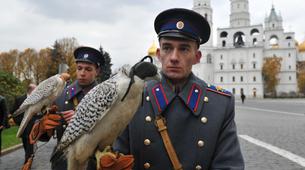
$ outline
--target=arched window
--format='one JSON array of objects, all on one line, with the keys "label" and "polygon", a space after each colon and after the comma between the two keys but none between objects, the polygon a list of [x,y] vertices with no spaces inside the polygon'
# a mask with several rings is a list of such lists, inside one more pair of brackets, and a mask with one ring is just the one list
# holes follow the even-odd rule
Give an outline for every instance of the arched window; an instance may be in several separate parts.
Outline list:
[{"label": "arched window", "polygon": [[240,64],[241,71],[243,68],[243,64]]},{"label": "arched window", "polygon": [[269,40],[269,45],[272,46],[278,46],[278,43],[279,39],[276,35],[272,35]]},{"label": "arched window", "polygon": [[234,83],[235,81],[235,77],[233,75],[232,80]]},{"label": "arched window", "polygon": [[256,77],[254,75],[253,80],[253,82],[256,82]]},{"label": "arched window", "polygon": [[243,76],[241,76],[240,79],[241,82],[243,82]]},{"label": "arched window", "polygon": [[220,82],[223,82],[223,77],[221,75],[220,80]]},{"label": "arched window", "polygon": [[233,94],[237,93],[236,92],[235,88],[233,88],[232,91]]},{"label": "arched window", "polygon": [[293,38],[291,36],[287,36],[286,39],[288,40]]},{"label": "arched window", "polygon": [[251,30],[250,35],[253,36],[259,35],[259,30],[255,28]]},{"label": "arched window", "polygon": [[225,31],[224,31],[220,33],[220,37],[222,38],[226,38],[228,35],[229,34]]},{"label": "arched window", "polygon": [[234,34],[233,39],[234,43],[233,43],[236,48],[241,47],[245,45],[245,34],[242,32],[238,32]]},{"label": "arched window", "polygon": [[206,13],[205,12],[204,16],[207,20],[208,18],[208,14]]}]

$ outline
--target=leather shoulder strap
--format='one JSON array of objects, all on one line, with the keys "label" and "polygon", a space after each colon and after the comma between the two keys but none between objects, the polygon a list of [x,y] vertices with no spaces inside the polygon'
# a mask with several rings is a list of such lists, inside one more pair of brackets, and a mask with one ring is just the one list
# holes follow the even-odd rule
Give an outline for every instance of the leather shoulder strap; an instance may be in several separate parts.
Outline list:
[{"label": "leather shoulder strap", "polygon": [[156,119],[155,123],[158,129],[159,133],[160,133],[165,147],[172,164],[174,168],[174,170],[183,170],[182,166],[178,158],[174,148],[169,137],[166,125],[165,124],[165,119],[161,116],[157,116]]}]

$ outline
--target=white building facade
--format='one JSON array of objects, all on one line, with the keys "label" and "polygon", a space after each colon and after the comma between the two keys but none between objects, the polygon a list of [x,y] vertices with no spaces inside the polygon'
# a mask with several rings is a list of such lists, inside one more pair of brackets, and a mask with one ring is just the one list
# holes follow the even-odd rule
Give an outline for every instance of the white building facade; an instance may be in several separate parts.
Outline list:
[{"label": "white building facade", "polygon": [[[217,28],[217,45],[213,47],[213,37],[211,36],[207,44],[202,45],[200,48],[203,54],[201,62],[193,67],[193,73],[209,83],[218,85],[230,91],[238,97],[242,92],[249,98],[262,98],[264,95],[264,86],[262,74],[262,70],[264,58],[269,57],[278,57],[282,58],[281,65],[281,70],[278,76],[279,82],[276,88],[278,94],[287,93],[295,93],[298,91],[297,86],[296,67],[298,52],[298,48],[295,42],[294,32],[284,32],[282,24],[282,17],[276,13],[275,9],[273,6],[270,13],[265,19],[264,24],[254,25],[250,24],[249,4],[248,0],[230,0],[231,4],[230,22],[230,26],[226,28]],[[211,26],[213,27],[213,11],[211,5],[210,0],[194,0],[193,10],[206,17]]]}]

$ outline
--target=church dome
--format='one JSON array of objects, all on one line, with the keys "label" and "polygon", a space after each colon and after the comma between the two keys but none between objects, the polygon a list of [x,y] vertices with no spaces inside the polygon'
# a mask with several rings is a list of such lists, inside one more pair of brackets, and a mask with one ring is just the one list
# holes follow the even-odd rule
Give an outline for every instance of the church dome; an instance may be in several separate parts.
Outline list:
[{"label": "church dome", "polygon": [[153,44],[151,46],[148,50],[148,55],[151,56],[156,56],[157,47],[154,41]]},{"label": "church dome", "polygon": [[305,52],[305,40],[300,44],[299,43],[298,49],[299,47],[299,52]]}]

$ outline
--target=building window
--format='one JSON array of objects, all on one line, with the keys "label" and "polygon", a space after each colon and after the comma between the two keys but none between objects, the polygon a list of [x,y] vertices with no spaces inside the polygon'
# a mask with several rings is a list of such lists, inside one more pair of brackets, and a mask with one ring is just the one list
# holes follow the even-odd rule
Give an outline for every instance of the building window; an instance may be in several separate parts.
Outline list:
[{"label": "building window", "polygon": [[257,57],[256,56],[255,52],[254,54],[253,52],[253,58]]},{"label": "building window", "polygon": [[291,70],[291,65],[289,65],[289,70]]},{"label": "building window", "polygon": [[212,58],[211,54],[208,54],[207,57],[207,64],[212,64]]},{"label": "building window", "polygon": [[220,77],[220,82],[223,82],[223,77]]},{"label": "building window", "polygon": [[290,47],[290,45],[292,44],[288,43],[288,47]]},{"label": "building window", "polygon": [[220,64],[220,70],[223,70],[223,64]]},{"label": "building window", "polygon": [[222,47],[225,47],[226,45],[226,41],[222,41]]},{"label": "building window", "polygon": [[253,82],[256,82],[256,77],[254,75],[253,80]]},{"label": "building window", "polygon": [[240,79],[241,82],[243,82],[243,76],[241,76]]},{"label": "building window", "polygon": [[232,64],[232,68],[234,71],[235,67],[235,64]]},{"label": "building window", "polygon": [[257,39],[255,37],[253,40],[253,44],[254,46],[257,45]]},{"label": "building window", "polygon": [[253,63],[253,69],[256,69],[256,63]]},{"label": "building window", "polygon": [[235,77],[233,75],[232,80],[234,83],[235,81]]},{"label": "building window", "polygon": [[289,59],[291,57],[291,53],[289,53],[288,55]]},{"label": "building window", "polygon": [[204,14],[206,19],[208,19],[208,15],[206,13]]},{"label": "building window", "polygon": [[243,68],[243,64],[240,65],[241,71]]},{"label": "building window", "polygon": [[292,78],[291,77],[290,75],[289,78],[290,82]]},{"label": "building window", "polygon": [[233,95],[234,94],[237,92],[234,91],[236,91],[234,87],[232,90]]},{"label": "building window", "polygon": [[223,55],[220,55],[220,59],[222,60],[223,59]]},{"label": "building window", "polygon": [[242,87],[240,90],[241,95],[243,92],[244,94],[244,89]]}]

